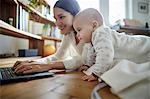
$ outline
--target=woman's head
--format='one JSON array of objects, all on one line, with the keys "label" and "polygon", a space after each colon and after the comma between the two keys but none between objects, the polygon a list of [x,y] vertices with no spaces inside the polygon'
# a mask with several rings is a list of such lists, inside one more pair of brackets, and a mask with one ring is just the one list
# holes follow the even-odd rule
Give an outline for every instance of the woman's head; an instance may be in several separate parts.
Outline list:
[{"label": "woman's head", "polygon": [[80,8],[76,0],[58,0],[54,6],[54,16],[56,20],[56,24],[61,31],[61,33],[66,35],[68,33],[73,30],[73,25],[72,27],[73,23],[73,19],[76,14],[80,11]]}]

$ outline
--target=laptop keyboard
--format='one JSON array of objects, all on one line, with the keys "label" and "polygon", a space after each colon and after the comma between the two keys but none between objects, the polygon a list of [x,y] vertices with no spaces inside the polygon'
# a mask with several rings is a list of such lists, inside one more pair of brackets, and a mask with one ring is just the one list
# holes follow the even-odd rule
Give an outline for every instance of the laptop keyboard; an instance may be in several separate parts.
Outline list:
[{"label": "laptop keyboard", "polygon": [[15,77],[18,76],[14,73],[13,68],[4,68],[0,70],[2,71],[1,72],[3,79],[6,79]]},{"label": "laptop keyboard", "polygon": [[26,75],[22,74],[16,74],[13,69],[13,67],[7,67],[9,68],[5,67],[7,68],[0,68],[0,84],[4,84],[12,82],[25,81],[32,80],[33,79],[37,79],[45,77],[53,77],[54,75],[54,73],[46,72],[48,71],[35,73],[29,74],[24,74]]}]

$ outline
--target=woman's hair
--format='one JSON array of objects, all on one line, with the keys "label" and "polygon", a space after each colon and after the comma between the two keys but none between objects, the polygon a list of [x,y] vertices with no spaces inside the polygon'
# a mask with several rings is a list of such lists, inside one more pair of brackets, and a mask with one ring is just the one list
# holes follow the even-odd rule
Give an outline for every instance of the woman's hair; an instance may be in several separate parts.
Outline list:
[{"label": "woman's hair", "polygon": [[74,16],[80,11],[80,8],[78,2],[75,0],[59,0],[55,3],[54,8],[56,8],[57,7],[62,9],[70,13]]}]

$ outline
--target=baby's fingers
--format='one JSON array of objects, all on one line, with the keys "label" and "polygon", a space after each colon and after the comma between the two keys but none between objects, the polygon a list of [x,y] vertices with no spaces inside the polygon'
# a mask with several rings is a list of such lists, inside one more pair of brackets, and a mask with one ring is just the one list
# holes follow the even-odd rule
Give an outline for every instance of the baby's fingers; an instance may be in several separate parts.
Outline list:
[{"label": "baby's fingers", "polygon": [[88,79],[88,81],[92,81],[96,80],[96,78],[92,78],[92,77]]},{"label": "baby's fingers", "polygon": [[83,80],[88,80],[88,76],[86,75],[81,78]]},{"label": "baby's fingers", "polygon": [[90,76],[88,80],[89,81],[93,81],[97,80],[97,77],[91,76]]},{"label": "baby's fingers", "polygon": [[78,70],[79,72],[80,70],[80,72],[84,70],[84,67],[80,67]]}]

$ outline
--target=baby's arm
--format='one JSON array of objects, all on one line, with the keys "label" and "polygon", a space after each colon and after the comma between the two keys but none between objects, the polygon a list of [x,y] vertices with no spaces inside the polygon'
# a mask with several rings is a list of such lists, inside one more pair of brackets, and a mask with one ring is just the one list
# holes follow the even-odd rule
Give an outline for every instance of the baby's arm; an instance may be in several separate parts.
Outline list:
[{"label": "baby's arm", "polygon": [[81,72],[86,70],[90,67],[86,65],[83,65],[79,67],[78,70],[79,71]]},{"label": "baby's arm", "polygon": [[93,65],[95,62],[95,55],[93,45],[92,47],[91,43],[86,43],[88,44],[85,44],[82,55],[83,64],[86,65],[90,66],[89,67]]},{"label": "baby's arm", "polygon": [[86,72],[87,75],[91,75],[92,73],[99,77],[105,72],[110,69],[110,66],[113,61],[114,55],[114,49],[110,34],[109,33],[105,33],[105,30],[104,32],[96,33],[95,34],[92,43],[93,41],[93,46],[95,50],[96,55],[96,59],[95,64],[90,67]]}]

